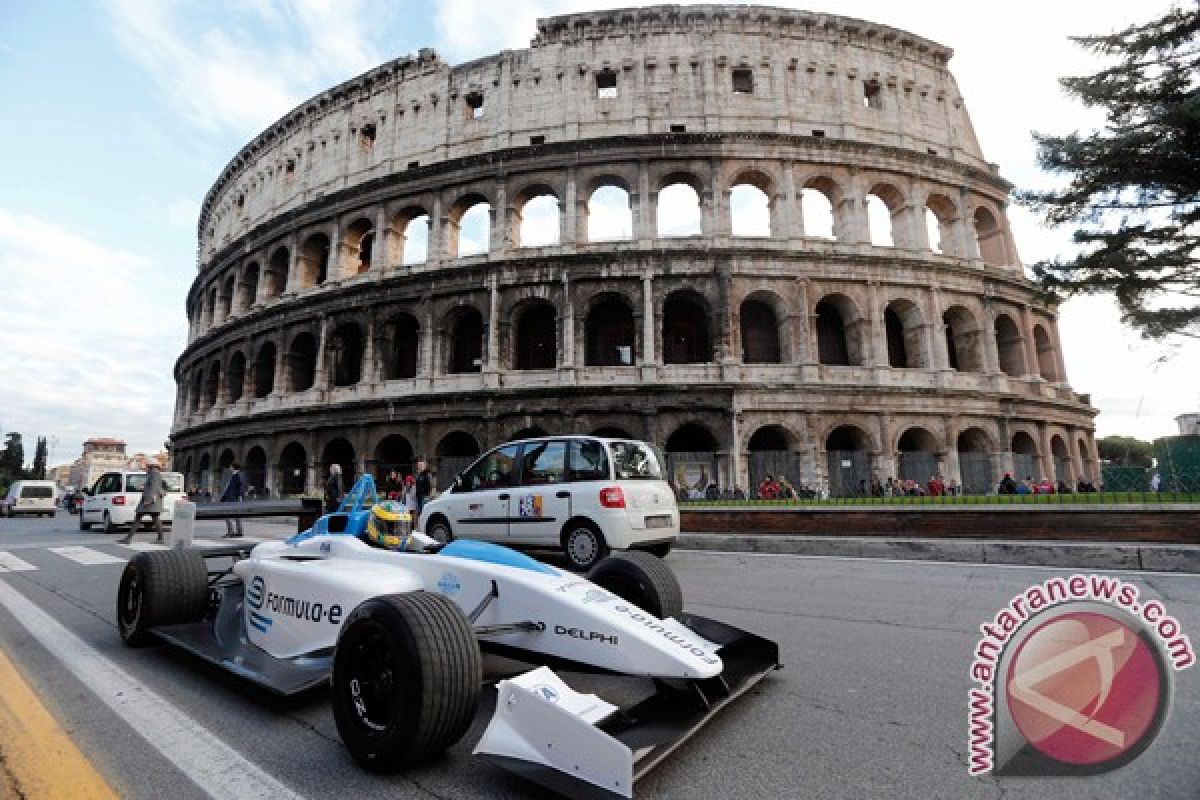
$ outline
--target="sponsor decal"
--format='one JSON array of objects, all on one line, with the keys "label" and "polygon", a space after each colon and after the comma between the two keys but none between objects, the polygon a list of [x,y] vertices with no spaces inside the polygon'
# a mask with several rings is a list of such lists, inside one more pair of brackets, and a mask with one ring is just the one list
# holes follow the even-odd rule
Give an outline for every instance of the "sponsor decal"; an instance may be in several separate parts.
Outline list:
[{"label": "sponsor decal", "polygon": [[554,632],[556,635],[563,636],[584,641],[594,641],[615,646],[618,644],[618,637],[614,634],[606,634],[595,631],[586,631],[578,628],[559,625],[554,625]]},{"label": "sponsor decal", "polygon": [[451,572],[445,572],[440,578],[436,584],[438,588],[443,594],[450,595],[457,593],[461,588],[461,583],[458,576]]},{"label": "sponsor decal", "polygon": [[539,518],[543,517],[543,497],[540,495],[524,495],[519,498],[518,509],[518,516],[522,518]]},{"label": "sponsor decal", "polygon": [[556,589],[556,591],[564,593],[576,588],[590,585],[590,581],[580,580],[571,580],[559,585]]},{"label": "sponsor decal", "polygon": [[1190,668],[1195,660],[1190,641],[1160,601],[1140,599],[1140,587],[1106,575],[1076,575],[1048,579],[1016,595],[981,631],[969,674],[977,685],[970,690],[968,704],[970,757],[967,770],[971,775],[1040,776],[1097,775],[1129,764],[1150,746],[1162,728],[1170,703],[1172,672]]},{"label": "sponsor decal", "polygon": [[246,591],[246,598],[247,616],[249,624],[257,630],[263,633],[268,633],[273,622],[271,618],[259,613],[263,606],[266,595],[265,582],[261,576],[255,576]]},{"label": "sponsor decal", "polygon": [[[261,578],[256,576],[255,581],[260,584],[260,599],[256,608],[278,615],[316,623],[325,622],[335,625],[341,624],[344,609],[338,604],[331,604],[327,606],[319,602],[299,599],[266,590]],[[264,632],[271,626],[273,619],[255,611],[250,612],[251,622],[255,627]]]},{"label": "sponsor decal", "polygon": [[556,689],[546,684],[539,684],[533,688],[533,691],[543,698],[545,700],[552,703],[557,703],[559,695]]},{"label": "sponsor decal", "polygon": [[320,552],[326,554],[331,553],[331,542],[327,541],[320,542]]},{"label": "sponsor decal", "polygon": [[678,646],[708,665],[715,665],[720,663],[718,658],[696,643],[668,628],[658,619],[636,608],[623,605],[615,605],[613,611],[626,615],[630,620],[641,624],[649,631],[659,633],[670,642]]},{"label": "sponsor decal", "polygon": [[587,590],[584,594],[583,601],[585,604],[594,603],[605,603],[616,599],[615,596],[606,591],[592,588]]}]

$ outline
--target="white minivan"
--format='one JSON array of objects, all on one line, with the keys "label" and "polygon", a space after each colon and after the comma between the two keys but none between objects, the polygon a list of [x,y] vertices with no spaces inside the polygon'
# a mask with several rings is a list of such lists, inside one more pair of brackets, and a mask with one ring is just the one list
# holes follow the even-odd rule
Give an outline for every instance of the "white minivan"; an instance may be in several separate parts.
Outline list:
[{"label": "white minivan", "polygon": [[[86,490],[79,518],[79,530],[89,530],[93,524],[99,524],[105,533],[114,532],[118,526],[131,525],[145,485],[147,473],[142,471],[114,471],[102,474],[91,489]],[[162,523],[171,522],[175,502],[184,496],[183,488],[184,484],[183,474],[176,472],[161,472],[164,491]]]},{"label": "white minivan", "polygon": [[417,528],[442,543],[454,538],[477,539],[517,546],[562,548],[573,567],[586,571],[612,550],[641,549],[665,557],[679,533],[679,516],[674,494],[666,481],[664,462],[653,446],[644,442],[588,436],[549,436],[503,444],[488,452],[463,471],[448,490],[424,506]]},{"label": "white minivan", "polygon": [[14,517],[20,514],[53,517],[57,510],[56,496],[57,490],[54,482],[47,480],[19,480],[12,483],[5,497],[0,502],[0,516]]}]

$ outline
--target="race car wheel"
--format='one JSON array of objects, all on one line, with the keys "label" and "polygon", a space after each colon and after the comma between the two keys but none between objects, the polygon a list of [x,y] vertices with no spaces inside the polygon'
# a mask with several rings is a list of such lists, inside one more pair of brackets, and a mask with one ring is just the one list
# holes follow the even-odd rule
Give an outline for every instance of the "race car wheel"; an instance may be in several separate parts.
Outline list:
[{"label": "race car wheel", "polygon": [[119,584],[116,612],[119,632],[126,645],[137,646],[147,641],[149,629],[158,626],[200,621],[208,609],[208,590],[207,569],[203,558],[198,552],[181,550],[140,552],[127,563]]},{"label": "race car wheel", "polygon": [[440,544],[448,544],[453,538],[453,534],[447,520],[444,517],[438,516],[431,520],[427,534],[434,539]]},{"label": "race car wheel", "polygon": [[638,551],[626,551],[612,554],[595,566],[587,575],[590,581],[659,618],[678,617],[683,607],[681,588],[675,575],[661,559],[649,553]]},{"label": "race car wheel", "polygon": [[589,570],[608,554],[608,548],[603,535],[594,524],[586,520],[579,520],[570,523],[563,537],[563,549],[571,566],[580,571]]},{"label": "race car wheel", "polygon": [[653,545],[647,546],[645,551],[661,559],[666,558],[670,552],[672,547],[672,542],[662,542]]},{"label": "race car wheel", "polygon": [[468,620],[454,603],[443,595],[421,592],[376,597],[363,602],[347,617],[336,646],[332,676],[332,708],[338,732],[351,755],[368,770],[390,773],[441,754],[465,734],[475,717],[482,683],[482,663],[480,651]]}]

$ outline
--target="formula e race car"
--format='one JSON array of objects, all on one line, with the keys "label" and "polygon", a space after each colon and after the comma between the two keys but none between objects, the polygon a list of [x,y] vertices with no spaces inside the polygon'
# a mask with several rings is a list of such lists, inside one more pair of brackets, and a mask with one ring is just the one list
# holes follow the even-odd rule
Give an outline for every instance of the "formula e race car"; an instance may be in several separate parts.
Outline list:
[{"label": "formula e race car", "polygon": [[[472,724],[484,685],[481,652],[496,653],[536,665],[534,670],[498,682],[496,710],[474,752],[505,768],[573,798],[632,798],[634,783],[719,711],[780,665],[775,642],[682,610],[680,586],[665,562],[645,552],[616,553],[597,564],[584,578],[498,545],[461,539],[444,545],[406,528],[403,510],[378,501],[370,475],[362,477],[338,509],[290,540],[206,550],[184,549],[140,552],[124,568],[117,595],[118,630],[132,646],[156,638],[191,652],[270,691],[288,695],[329,683],[336,728],[353,758],[372,771],[394,771],[438,755],[456,743]],[[592,694],[574,692],[550,667],[641,677],[653,692],[624,710]]]}]

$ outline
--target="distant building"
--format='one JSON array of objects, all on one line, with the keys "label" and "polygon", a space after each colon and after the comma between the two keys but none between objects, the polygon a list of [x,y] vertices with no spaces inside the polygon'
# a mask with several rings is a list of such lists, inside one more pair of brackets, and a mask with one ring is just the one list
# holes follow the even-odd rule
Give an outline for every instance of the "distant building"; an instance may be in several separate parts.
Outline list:
[{"label": "distant building", "polygon": [[171,466],[169,452],[165,450],[161,450],[157,453],[148,454],[140,452],[136,453],[129,457],[126,464],[126,468],[132,470],[145,470],[150,463],[154,463],[164,470],[169,470]]},{"label": "distant building", "polygon": [[125,441],[113,438],[97,438],[84,441],[82,456],[72,464],[69,475],[69,483],[77,487],[90,487],[103,472],[110,470],[120,470],[125,468],[128,460]]},{"label": "distant building", "polygon": [[60,489],[73,485],[71,482],[71,474],[73,466],[69,464],[54,466],[47,471],[47,479],[53,480]]},{"label": "distant building", "polygon": [[1200,435],[1200,412],[1194,412],[1177,416],[1176,420],[1179,430],[1180,435]]}]

